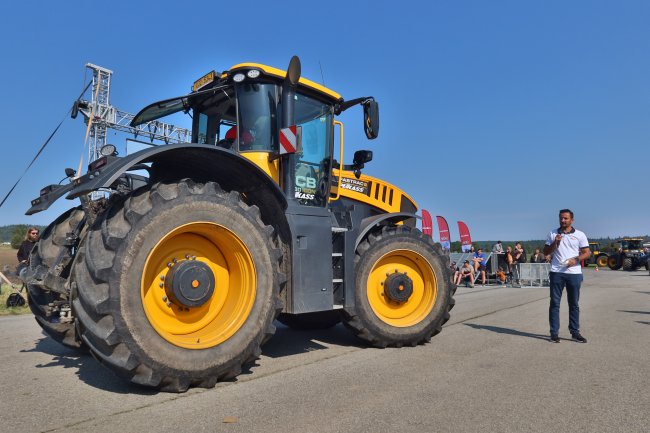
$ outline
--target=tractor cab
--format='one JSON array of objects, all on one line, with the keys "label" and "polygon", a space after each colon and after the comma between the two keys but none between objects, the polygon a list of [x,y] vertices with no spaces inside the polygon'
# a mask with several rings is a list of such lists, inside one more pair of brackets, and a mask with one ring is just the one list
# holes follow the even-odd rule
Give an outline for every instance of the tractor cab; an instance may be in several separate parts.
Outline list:
[{"label": "tractor cab", "polygon": [[640,253],[643,249],[643,238],[625,238],[621,240],[621,248],[622,252],[629,253]]},{"label": "tractor cab", "polygon": [[[253,162],[283,188],[288,197],[292,196],[302,205],[325,206],[328,201],[332,179],[335,115],[356,104],[363,104],[366,114],[366,133],[369,138],[375,138],[378,127],[377,105],[372,98],[362,98],[347,102],[337,93],[307,79],[300,77],[293,89],[288,84],[288,72],[256,63],[237,64],[223,73],[212,71],[195,81],[191,94],[151,104],[135,116],[132,127],[182,110],[192,116],[192,139],[194,143],[212,145],[230,150]],[[282,129],[292,127],[287,131],[295,141],[290,141],[288,146],[281,141]]]}]

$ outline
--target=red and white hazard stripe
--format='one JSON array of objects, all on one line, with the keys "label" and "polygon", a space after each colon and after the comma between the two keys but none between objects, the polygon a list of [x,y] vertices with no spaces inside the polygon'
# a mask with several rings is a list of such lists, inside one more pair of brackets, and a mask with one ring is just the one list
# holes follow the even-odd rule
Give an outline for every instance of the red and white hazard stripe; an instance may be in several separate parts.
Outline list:
[{"label": "red and white hazard stripe", "polygon": [[296,152],[297,140],[297,128],[296,125],[280,129],[280,154],[287,154]]}]

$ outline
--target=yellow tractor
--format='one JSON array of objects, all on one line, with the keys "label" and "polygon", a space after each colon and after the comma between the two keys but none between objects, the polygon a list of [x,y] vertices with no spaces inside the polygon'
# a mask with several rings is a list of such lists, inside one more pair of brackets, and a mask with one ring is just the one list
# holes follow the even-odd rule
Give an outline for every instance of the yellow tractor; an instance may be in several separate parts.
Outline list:
[{"label": "yellow tractor", "polygon": [[608,256],[608,267],[613,270],[617,270],[623,267],[623,270],[630,271],[635,270],[642,266],[646,266],[647,259],[644,253],[643,243],[644,239],[642,238],[623,238],[618,243],[619,246],[618,251]]},{"label": "yellow tractor", "polygon": [[[195,82],[189,94],[153,103],[136,114],[132,126],[182,111],[192,117],[192,143],[162,145],[119,158],[113,146],[104,147],[102,157],[89,164],[87,173],[68,184],[44,187],[27,214],[46,210],[57,198],[80,199],[80,205],[63,214],[44,231],[23,277],[29,289],[29,302],[39,324],[52,338],[70,347],[85,347],[105,366],[133,383],[179,393],[191,387],[213,387],[217,381],[233,378],[261,354],[261,345],[275,333],[274,319],[296,328],[325,328],[341,322],[363,341],[375,347],[415,346],[426,342],[440,331],[454,304],[448,256],[443,255],[440,246],[416,229],[417,205],[409,195],[390,183],[361,172],[372,157],[371,150],[356,151],[351,164],[344,164],[344,126],[335,116],[359,104],[363,109],[363,126],[368,140],[378,137],[380,108],[372,96],[346,100],[336,92],[301,76],[299,58],[293,57],[287,71],[256,63],[242,63],[222,72],[212,71]],[[98,191],[108,195],[95,199]]]},{"label": "yellow tractor", "polygon": [[591,264],[596,264],[597,267],[607,267],[608,263],[608,254],[600,249],[600,244],[597,242],[589,242],[589,247],[591,251],[591,255],[589,259],[585,262],[585,266],[589,266]]}]

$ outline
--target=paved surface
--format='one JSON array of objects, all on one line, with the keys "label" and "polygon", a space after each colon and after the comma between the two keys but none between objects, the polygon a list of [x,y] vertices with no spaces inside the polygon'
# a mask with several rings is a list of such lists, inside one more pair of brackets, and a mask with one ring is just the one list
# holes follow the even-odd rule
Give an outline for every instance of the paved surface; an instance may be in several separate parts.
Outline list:
[{"label": "paved surface", "polygon": [[[159,432],[485,432],[648,432],[650,428],[650,276],[646,273],[587,269],[582,294],[582,330],[590,343],[581,344],[565,339],[560,345],[547,342],[548,288],[459,288],[451,320],[430,344],[413,348],[376,350],[364,347],[341,326],[314,333],[298,332],[279,326],[278,333],[267,345],[257,365],[235,382],[222,383],[212,390],[192,390],[184,394],[155,393],[123,383],[89,356],[81,356],[60,346],[42,334],[31,316],[0,318],[0,352],[1,368],[0,430],[4,432]],[[562,337],[568,338],[566,297],[561,308]]]}]

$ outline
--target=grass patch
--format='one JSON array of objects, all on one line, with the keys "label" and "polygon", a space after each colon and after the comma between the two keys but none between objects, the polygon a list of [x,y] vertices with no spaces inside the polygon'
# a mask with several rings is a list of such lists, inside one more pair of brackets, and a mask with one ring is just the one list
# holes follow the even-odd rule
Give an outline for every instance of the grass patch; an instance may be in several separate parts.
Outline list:
[{"label": "grass patch", "polygon": [[[0,245],[0,271],[19,289],[22,285],[17,277],[13,274],[17,263],[17,258],[16,256],[17,250],[5,245]],[[9,295],[14,291],[11,286],[2,281],[0,284],[0,315],[14,315],[31,313],[28,306],[8,308],[6,306],[6,301]],[[21,293],[26,300],[27,294],[25,290]]]}]

